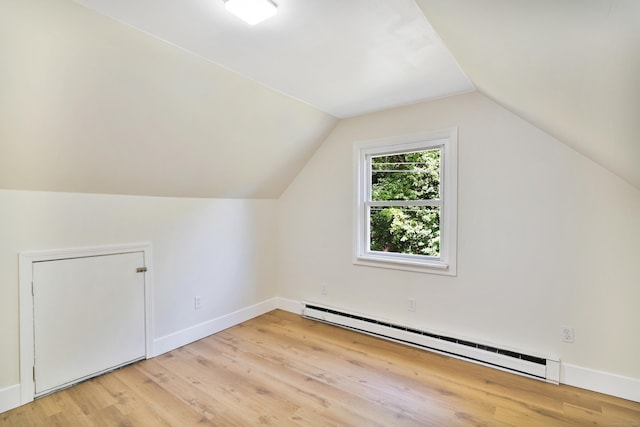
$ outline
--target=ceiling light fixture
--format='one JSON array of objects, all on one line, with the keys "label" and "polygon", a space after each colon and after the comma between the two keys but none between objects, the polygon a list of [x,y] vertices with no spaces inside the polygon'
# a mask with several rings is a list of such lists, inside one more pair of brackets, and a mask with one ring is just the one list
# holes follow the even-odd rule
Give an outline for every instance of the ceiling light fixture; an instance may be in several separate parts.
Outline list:
[{"label": "ceiling light fixture", "polygon": [[277,13],[277,6],[272,0],[225,0],[225,9],[232,13],[250,25],[254,25],[267,19],[273,16]]}]

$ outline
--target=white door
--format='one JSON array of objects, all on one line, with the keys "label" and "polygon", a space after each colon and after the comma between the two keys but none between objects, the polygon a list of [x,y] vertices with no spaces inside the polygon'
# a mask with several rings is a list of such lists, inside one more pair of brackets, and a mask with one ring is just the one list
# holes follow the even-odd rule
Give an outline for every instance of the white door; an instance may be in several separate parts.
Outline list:
[{"label": "white door", "polygon": [[39,396],[145,357],[145,313],[144,274],[137,272],[137,268],[145,266],[143,251],[118,254],[33,262],[33,295],[35,370],[35,395]]}]

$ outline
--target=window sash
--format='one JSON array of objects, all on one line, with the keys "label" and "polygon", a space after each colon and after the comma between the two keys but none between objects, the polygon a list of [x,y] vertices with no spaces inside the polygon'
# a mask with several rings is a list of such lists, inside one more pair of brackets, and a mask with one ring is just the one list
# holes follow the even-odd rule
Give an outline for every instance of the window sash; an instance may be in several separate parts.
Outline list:
[{"label": "window sash", "polygon": [[[354,150],[356,194],[354,201],[354,264],[456,276],[457,220],[457,128],[449,128],[436,131],[432,131],[406,136],[396,136],[383,139],[360,142],[354,145]],[[421,207],[428,206],[440,209],[440,246],[439,257],[419,254],[404,254],[396,252],[371,251],[371,220],[370,211],[377,207]],[[372,159],[382,156],[433,150],[440,149],[440,184],[438,198],[425,200],[372,200]]]},{"label": "window sash", "polygon": [[[374,255],[380,257],[392,259],[403,258],[417,261],[422,260],[441,261],[443,252],[446,247],[446,240],[442,238],[444,217],[444,174],[445,155],[444,143],[432,144],[417,143],[412,146],[405,146],[401,149],[392,149],[388,147],[378,150],[371,150],[364,155],[365,162],[363,182],[365,200],[363,200],[364,226],[364,249],[365,255]],[[440,207],[440,212],[438,228],[441,236],[439,256],[431,256],[419,254],[408,254],[396,252],[387,252],[375,251],[371,249],[371,207],[400,207],[427,206]],[[439,179],[439,189],[440,199],[398,200],[374,201],[372,195],[373,158],[383,156],[412,153],[433,150],[440,150]]]},{"label": "window sash", "polygon": [[[363,223],[365,224],[364,235],[364,241],[365,255],[372,255],[383,258],[396,259],[400,258],[419,262],[420,260],[441,261],[442,259],[442,238],[440,242],[440,256],[432,256],[420,254],[410,254],[398,252],[385,252],[373,250],[371,248],[371,207],[380,206],[375,202],[371,202],[376,204],[374,205],[369,205],[365,204]],[[442,227],[443,221],[442,208],[440,204],[433,204],[429,203],[425,204],[422,203],[418,205],[394,205],[397,206],[431,206],[440,207],[439,223],[438,227],[442,237]],[[390,205],[386,204],[385,207]]]},{"label": "window sash", "polygon": [[379,201],[373,201],[369,200],[364,202],[365,206],[369,207],[388,206],[439,206],[443,206],[442,199],[431,199],[429,200],[407,200],[409,201],[401,200]]},{"label": "window sash", "polygon": [[[407,147],[402,149],[386,147],[368,150],[364,157],[363,183],[364,185],[363,193],[365,198],[364,203],[374,203],[381,202],[386,203],[391,201],[373,201],[372,192],[372,173],[373,175],[372,160],[375,157],[420,152],[438,149],[440,151],[439,180],[439,189],[440,199],[429,199],[410,201],[413,202],[430,202],[434,200],[439,200],[441,204],[445,194],[445,170],[446,156],[444,144],[440,141],[432,144],[419,143],[409,144]],[[406,201],[392,201],[394,202],[404,202]]]}]

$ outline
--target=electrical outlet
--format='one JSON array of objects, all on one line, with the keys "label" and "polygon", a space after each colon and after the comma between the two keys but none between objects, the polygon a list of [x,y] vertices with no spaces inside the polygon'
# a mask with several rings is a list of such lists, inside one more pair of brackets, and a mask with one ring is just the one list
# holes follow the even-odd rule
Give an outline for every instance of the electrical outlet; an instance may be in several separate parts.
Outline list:
[{"label": "electrical outlet", "polygon": [[574,341],[574,330],[572,327],[568,326],[565,326],[561,327],[561,341],[564,342],[569,343],[573,343]]},{"label": "electrical outlet", "polygon": [[195,296],[194,299],[194,309],[198,309],[201,308],[202,304],[202,300],[200,296]]},{"label": "electrical outlet", "polygon": [[408,301],[408,310],[412,312],[415,312],[416,310],[416,302],[415,298],[409,298]]},{"label": "electrical outlet", "polygon": [[328,295],[328,287],[327,283],[321,283],[321,294],[324,295]]}]

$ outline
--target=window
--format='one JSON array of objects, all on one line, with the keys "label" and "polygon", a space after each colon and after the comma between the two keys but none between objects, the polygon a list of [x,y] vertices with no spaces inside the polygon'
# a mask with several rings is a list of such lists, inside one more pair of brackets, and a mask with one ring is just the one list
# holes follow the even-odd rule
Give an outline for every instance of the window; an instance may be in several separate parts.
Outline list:
[{"label": "window", "polygon": [[357,144],[355,155],[357,163],[356,194],[356,239],[354,263],[366,265],[452,275],[456,275],[456,209],[457,177],[457,132],[456,129]]}]

